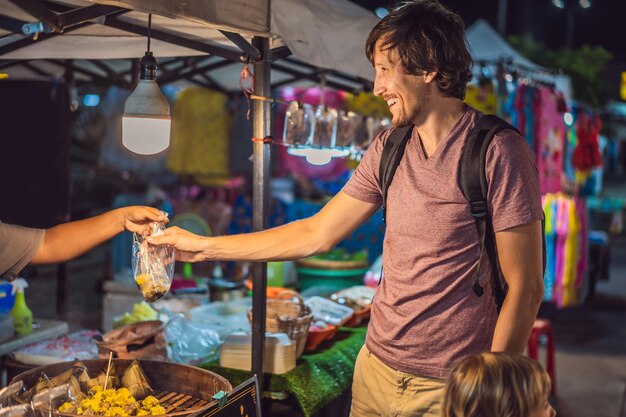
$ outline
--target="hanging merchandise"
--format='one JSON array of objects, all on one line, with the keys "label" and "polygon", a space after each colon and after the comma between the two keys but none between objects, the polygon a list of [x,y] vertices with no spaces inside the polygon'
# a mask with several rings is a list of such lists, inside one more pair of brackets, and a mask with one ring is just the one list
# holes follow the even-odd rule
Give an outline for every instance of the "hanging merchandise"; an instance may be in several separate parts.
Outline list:
[{"label": "hanging merchandise", "polygon": [[338,113],[336,109],[330,108],[320,104],[317,109],[315,115],[315,126],[312,145],[319,147],[335,147],[337,134],[337,125]]},{"label": "hanging merchandise", "polygon": [[595,167],[602,165],[602,157],[600,153],[599,142],[599,135],[602,125],[599,117],[590,115],[585,112],[578,111],[576,122],[576,130],[578,141],[576,148],[574,149],[573,162],[575,167],[580,171],[586,172]]},{"label": "hanging merchandise", "polygon": [[483,81],[477,85],[469,85],[466,91],[465,102],[472,107],[486,114],[496,114],[498,107],[498,99],[492,82],[487,79],[483,79]]},{"label": "hanging merchandise", "polygon": [[582,107],[578,107],[576,114],[575,130],[577,141],[573,151],[573,158],[572,163],[575,169],[575,182],[579,187],[581,195],[592,195],[598,187],[594,182],[596,178],[592,176],[594,169],[601,167],[603,163],[600,149],[599,136],[602,126],[599,116],[594,115]]},{"label": "hanging merchandise", "polygon": [[382,118],[390,118],[391,116],[388,105],[383,98],[370,93],[366,93],[362,92],[357,95],[351,94],[346,94],[345,99],[345,106],[347,110],[352,111],[361,115],[366,116]]},{"label": "hanging merchandise", "polygon": [[356,137],[362,122],[363,117],[356,113],[351,111],[347,111],[340,110],[338,114],[338,126],[337,131],[336,146],[341,147],[350,147]]},{"label": "hanging merchandise", "polygon": [[[285,87],[280,90],[279,95],[280,99],[291,103],[288,108],[277,111],[274,124],[276,132],[283,132],[283,144],[288,145],[293,136],[289,136],[290,128],[284,126],[285,121],[290,119],[285,117],[287,111],[297,105],[306,109],[313,109],[323,102],[329,109],[336,109],[344,107],[343,104],[345,93],[328,89],[314,88],[303,88]],[[275,159],[277,163],[274,175],[280,177],[289,176],[309,178],[334,179],[347,171],[346,163],[344,158],[333,158],[329,163],[322,165],[313,165],[300,156],[293,156],[288,154],[288,149],[285,145],[274,148]],[[316,125],[315,114],[307,111],[307,117],[309,121],[303,124],[307,127],[309,123]],[[314,140],[321,137],[313,138],[314,131],[316,126],[311,129],[311,136],[306,145],[311,146]],[[335,118],[335,127],[337,121]],[[307,134],[303,135],[308,138]]]},{"label": "hanging merchandise", "polygon": [[576,212],[576,216],[579,220],[580,228],[580,232],[578,235],[578,254],[579,252],[576,274],[575,287],[579,293],[584,285],[587,277],[588,257],[588,233],[589,229],[588,224],[588,212],[586,199],[582,198],[575,199]]},{"label": "hanging merchandise", "polygon": [[585,199],[577,197],[572,197],[559,193],[557,194],[546,194],[543,199],[545,219],[546,252],[547,258],[546,271],[544,277],[544,300],[554,302],[559,307],[575,306],[581,302],[581,292],[585,285],[586,251],[587,228]]},{"label": "hanging merchandise", "polygon": [[313,139],[315,123],[315,114],[312,106],[295,101],[291,101],[285,113],[285,117],[283,137],[283,143],[286,145],[300,145],[309,146],[313,143]]},{"label": "hanging merchandise", "polygon": [[524,83],[520,83],[515,94],[514,109],[516,116],[513,120],[515,125],[520,131],[533,151],[536,151],[534,144],[534,126],[535,110],[534,106],[535,102],[535,96],[536,88],[530,84]]},{"label": "hanging merchandise", "polygon": [[346,95],[345,104],[346,108],[363,116],[363,122],[358,130],[354,140],[354,150],[359,153],[364,153],[377,135],[383,130],[391,127],[391,115],[389,112],[388,106],[384,100],[380,97],[370,93],[361,93],[357,95],[349,94]]},{"label": "hanging merchandise", "polygon": [[565,125],[563,115],[564,106],[560,104],[564,101],[561,93],[557,93],[552,89],[545,87],[539,87],[536,92],[536,112],[534,134],[536,151],[536,159],[540,182],[541,193],[555,193],[561,191],[561,178],[563,170],[563,154],[565,143]]},{"label": "hanging merchandise", "polygon": [[181,92],[176,101],[173,112],[172,139],[167,161],[167,167],[176,174],[193,176],[199,179],[203,177],[222,178],[228,177],[229,173],[228,159],[229,153],[229,143],[230,115],[226,107],[227,97],[222,93],[206,89],[190,88]]},{"label": "hanging merchandise", "polygon": [[356,151],[363,153],[367,150],[376,137],[383,131],[391,127],[391,120],[387,118],[373,117],[370,116],[365,118],[362,128],[363,130],[355,138],[354,143],[354,147]]},{"label": "hanging merchandise", "polygon": [[547,194],[542,196],[542,201],[545,218],[545,229],[544,229],[546,249],[546,265],[544,275],[544,300],[549,301],[553,299],[553,292],[555,283],[556,269],[556,245],[556,215],[557,211],[556,198],[556,194]]}]

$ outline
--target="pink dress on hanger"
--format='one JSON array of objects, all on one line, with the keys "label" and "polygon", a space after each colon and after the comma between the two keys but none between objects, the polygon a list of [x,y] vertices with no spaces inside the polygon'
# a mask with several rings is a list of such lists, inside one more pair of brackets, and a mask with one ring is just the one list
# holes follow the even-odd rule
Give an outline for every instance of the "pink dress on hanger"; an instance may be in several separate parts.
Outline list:
[{"label": "pink dress on hanger", "polygon": [[559,108],[559,102],[563,100],[560,94],[547,87],[539,87],[537,94],[537,104],[535,120],[535,141],[536,159],[540,182],[540,188],[542,193],[555,193],[561,191],[561,177],[563,170],[563,153],[565,141],[565,126],[562,112]]}]

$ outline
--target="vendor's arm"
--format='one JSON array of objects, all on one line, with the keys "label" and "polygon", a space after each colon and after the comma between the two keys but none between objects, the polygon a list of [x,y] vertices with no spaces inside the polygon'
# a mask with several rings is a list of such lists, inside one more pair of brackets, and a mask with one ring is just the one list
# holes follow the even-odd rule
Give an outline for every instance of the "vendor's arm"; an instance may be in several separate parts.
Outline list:
[{"label": "vendor's arm", "polygon": [[133,232],[142,232],[147,231],[146,226],[151,222],[167,222],[167,217],[155,208],[140,206],[133,206],[119,208],[91,218],[67,223],[55,226],[45,231],[40,245],[31,261],[33,264],[56,263],[64,262],[80,255],[120,233],[125,230]]},{"label": "vendor's arm", "polygon": [[508,292],[499,314],[491,347],[491,351],[505,351],[522,353],[526,345],[541,302],[543,297],[543,262],[541,221],[537,221],[519,226],[496,233],[496,241],[500,266],[504,277],[508,285]]},{"label": "vendor's arm", "polygon": [[150,237],[148,241],[153,244],[168,244],[175,247],[177,260],[195,262],[209,260],[234,260],[265,261],[297,259],[328,251],[366,220],[379,208],[379,204],[365,202],[349,196],[341,191],[316,214],[308,218],[300,220],[278,227],[254,233],[215,237],[202,237],[175,227],[168,228],[163,236]]}]

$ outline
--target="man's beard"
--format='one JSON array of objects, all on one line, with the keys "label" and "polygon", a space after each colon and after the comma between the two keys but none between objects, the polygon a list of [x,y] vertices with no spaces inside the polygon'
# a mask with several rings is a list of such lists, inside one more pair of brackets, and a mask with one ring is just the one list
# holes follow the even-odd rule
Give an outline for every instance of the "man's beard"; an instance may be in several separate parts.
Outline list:
[{"label": "man's beard", "polygon": [[418,108],[413,108],[410,114],[402,114],[395,117],[392,114],[392,126],[396,128],[400,128],[414,123],[415,118],[419,112]]}]

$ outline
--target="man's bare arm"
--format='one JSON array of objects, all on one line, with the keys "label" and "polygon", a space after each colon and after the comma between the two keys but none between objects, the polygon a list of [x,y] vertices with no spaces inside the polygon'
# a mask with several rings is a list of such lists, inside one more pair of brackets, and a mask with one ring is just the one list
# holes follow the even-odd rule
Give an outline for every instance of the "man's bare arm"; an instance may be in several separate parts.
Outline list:
[{"label": "man's bare arm", "polygon": [[541,302],[543,297],[543,262],[541,221],[531,223],[496,233],[496,240],[500,265],[504,276],[508,284],[509,289],[497,321],[491,348],[494,351],[523,352],[526,345]]},{"label": "man's bare arm", "polygon": [[358,200],[340,192],[316,214],[308,218],[300,220],[278,227],[254,233],[215,237],[202,237],[175,227],[167,229],[165,235],[149,238],[149,242],[155,244],[167,244],[175,246],[178,260],[193,262],[211,260],[240,260],[259,261],[292,260],[328,251],[366,220],[378,209],[379,205]]},{"label": "man's bare arm", "polygon": [[41,243],[31,262],[32,264],[59,263],[72,259],[113,237],[124,230],[139,232],[145,231],[146,225],[152,221],[167,222],[167,217],[155,208],[140,206],[131,206],[112,210],[103,214],[90,218],[58,225],[46,230]]}]

